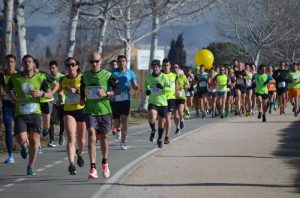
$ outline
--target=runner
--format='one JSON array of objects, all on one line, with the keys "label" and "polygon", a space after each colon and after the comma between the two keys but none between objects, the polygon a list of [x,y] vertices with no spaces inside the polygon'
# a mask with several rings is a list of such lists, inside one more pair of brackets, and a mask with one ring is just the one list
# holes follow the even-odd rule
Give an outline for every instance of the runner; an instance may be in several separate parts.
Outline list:
[{"label": "runner", "polygon": [[227,90],[226,105],[226,110],[225,117],[230,117],[228,116],[234,115],[234,112],[232,108],[232,105],[234,105],[234,90],[236,83],[236,79],[234,75],[234,71],[233,68],[230,68],[228,71],[228,86]]},{"label": "runner", "polygon": [[213,80],[216,75],[215,71],[216,70],[212,69],[209,71],[208,78],[208,82],[207,86],[208,90],[208,98],[210,109],[209,108],[209,113],[211,113],[211,117],[213,118],[215,117],[216,109],[216,88],[215,84]]},{"label": "runner", "polygon": [[[276,102],[277,95],[276,90],[276,83],[274,80],[274,83],[272,83],[268,84],[268,93],[269,97],[268,99],[267,108],[270,115],[272,111],[272,109],[273,107],[275,111],[276,109],[277,100]],[[267,69],[267,74],[271,76],[273,79],[273,66],[268,66]]]},{"label": "runner", "polygon": [[176,90],[175,85],[175,81],[177,76],[175,73],[171,72],[171,64],[170,62],[166,57],[163,61],[163,72],[167,77],[169,79],[171,91],[166,94],[167,95],[168,111],[165,128],[166,133],[165,134],[164,144],[168,144],[170,143],[170,139],[172,120],[172,114],[174,113],[175,109],[175,94]]},{"label": "runner", "polygon": [[[74,57],[70,57],[65,60],[65,67],[67,71],[67,75],[61,78],[60,82],[59,99],[61,102],[64,95],[65,97],[64,112],[64,118],[65,128],[67,136],[67,152],[69,163],[68,171],[72,175],[76,175],[76,168],[74,163],[75,151],[77,155],[77,163],[79,167],[84,167],[83,151],[85,143],[86,129],[85,116],[83,108],[84,108],[84,102],[80,100],[80,87],[82,75],[80,72],[79,63]],[[76,137],[77,139],[78,149],[75,149]]]},{"label": "runner", "polygon": [[175,97],[176,95],[175,104],[176,108],[174,117],[175,125],[176,129],[175,134],[180,134],[180,129],[183,129],[184,127],[184,105],[186,101],[186,96],[185,89],[189,87],[189,83],[186,77],[180,68],[178,64],[174,64],[174,69],[177,76],[175,83],[175,90],[176,88]]},{"label": "runner", "polygon": [[221,66],[219,70],[220,72],[219,74],[215,76],[214,81],[216,85],[216,90],[217,104],[217,108],[220,114],[221,119],[224,118],[225,110],[226,98],[227,94],[227,90],[228,78],[225,72],[225,67]]},{"label": "runner", "polygon": [[111,102],[111,106],[113,114],[113,124],[114,128],[121,129],[121,133],[117,130],[116,135],[117,139],[120,139],[119,136],[121,136],[121,139],[120,148],[123,150],[127,150],[128,146],[126,140],[127,130],[127,126],[128,118],[130,110],[130,87],[135,90],[138,90],[138,86],[136,77],[135,73],[131,70],[127,68],[127,60],[126,56],[122,55],[119,55],[117,59],[118,63],[118,68],[113,70],[112,72],[115,77],[118,81],[120,85],[120,93],[116,94],[115,95],[112,99]]},{"label": "runner", "polygon": [[17,73],[16,66],[16,57],[12,54],[7,54],[5,58],[6,67],[3,73],[0,73],[0,85],[2,89],[1,88],[2,108],[2,116],[5,129],[5,140],[8,156],[8,158],[3,163],[10,164],[15,162],[13,152],[13,123],[15,115],[15,104],[13,104],[8,96],[5,92],[6,86],[9,81],[9,80],[13,74]]},{"label": "runner", "polygon": [[205,66],[201,64],[200,69],[198,74],[196,74],[194,83],[198,84],[197,85],[197,94],[196,94],[198,98],[198,105],[200,110],[200,114],[202,118],[206,118],[207,114],[206,116],[207,109],[206,107],[208,92],[208,86],[207,88],[208,80],[208,75],[205,71]]},{"label": "runner", "polygon": [[294,116],[297,117],[299,112],[299,105],[300,87],[300,72],[298,69],[298,65],[297,63],[293,63],[291,69],[287,75],[288,85],[288,95],[291,101],[292,101],[293,107]]},{"label": "runner", "polygon": [[[56,146],[54,140],[54,125],[57,120],[59,121],[59,145],[63,145],[65,141],[64,130],[64,117],[63,119],[64,111],[64,98],[63,96],[62,101],[59,101],[58,93],[54,93],[54,97],[53,108],[50,121],[49,136],[50,140],[48,144],[48,147],[52,147]],[[55,81],[60,82],[60,80],[64,75],[58,71],[58,63],[55,61],[53,60],[49,62],[49,68],[51,77],[55,79]]]},{"label": "runner", "polygon": [[[41,97],[40,99],[40,103],[42,115],[43,125],[42,135],[45,137],[49,134],[49,138],[49,143],[46,145],[49,147],[56,147],[56,145],[54,142],[54,134],[50,134],[49,133],[51,115],[53,108],[53,103],[54,99],[53,97],[49,99]],[[48,83],[48,85],[51,89],[52,94],[56,93],[59,88],[59,82],[54,78],[46,72],[40,71],[39,70],[40,64],[38,60],[36,58],[34,61],[36,68],[37,75],[38,74],[43,76],[41,77],[44,77]],[[42,154],[43,153],[42,148],[41,146],[38,151],[38,154]]]},{"label": "runner", "polygon": [[245,113],[246,113],[245,106],[246,91],[247,91],[246,87],[245,78],[247,74],[246,73],[244,69],[244,63],[242,63],[240,62],[237,69],[239,70],[235,71],[236,83],[235,91],[236,99],[237,115],[241,115]]},{"label": "runner", "polygon": [[[23,67],[23,71],[19,73],[14,74],[11,78],[8,84],[6,93],[7,92],[12,102],[16,104],[16,108],[15,113],[16,113],[15,124],[15,134],[17,142],[21,147],[21,155],[23,159],[26,159],[29,152],[29,156],[27,170],[27,175],[36,175],[35,171],[34,166],[37,151],[40,145],[40,137],[41,115],[41,111],[39,102],[41,97],[50,98],[52,97],[52,93],[49,88],[47,82],[43,76],[35,73],[34,57],[30,55],[25,55],[22,59]],[[14,89],[15,94],[10,93]]]},{"label": "runner", "polygon": [[159,148],[163,148],[162,136],[163,136],[168,109],[167,95],[171,90],[170,84],[168,79],[164,74],[160,72],[160,61],[155,59],[151,63],[152,73],[147,75],[144,83],[144,87],[149,98],[148,113],[149,111],[149,124],[151,129],[150,142],[155,142],[155,132],[156,134],[155,121],[159,115],[158,122],[158,133],[157,144]]},{"label": "runner", "polygon": [[285,67],[285,63],[281,63],[279,69],[277,70],[275,70],[274,75],[273,75],[276,82],[276,86],[278,97],[279,103],[280,115],[284,114],[285,112],[285,106],[287,102],[286,100],[288,88],[287,90],[287,81],[286,79],[288,72]]},{"label": "runner", "polygon": [[193,90],[193,86],[192,84],[194,80],[194,75],[190,66],[186,66],[184,69],[184,73],[189,83],[190,87],[188,87],[185,89],[186,95],[186,100],[184,106],[184,119],[189,119],[191,117],[189,108],[193,107],[192,106],[193,98],[194,94]]},{"label": "runner", "polygon": [[248,116],[252,115],[253,111],[252,110],[252,101],[253,87],[252,82],[253,74],[252,72],[249,64],[245,64],[245,73],[246,73],[245,77],[246,93],[245,106],[246,112],[246,116]]},{"label": "runner", "polygon": [[272,78],[272,77],[267,74],[266,73],[266,66],[264,65],[260,65],[258,69],[258,73],[253,76],[253,83],[255,83],[255,89],[257,101],[258,111],[259,111],[258,115],[258,119],[261,119],[262,117],[262,122],[266,122],[267,100],[268,102],[268,90],[267,86],[269,83],[273,83],[275,82]]},{"label": "runner", "polygon": [[81,97],[82,102],[85,98],[85,112],[87,113],[87,117],[86,121],[89,134],[89,144],[88,146],[90,162],[90,169],[89,178],[98,178],[98,174],[96,168],[96,143],[97,137],[100,139],[102,156],[102,169],[103,177],[108,178],[110,175],[110,171],[108,165],[108,150],[109,146],[108,139],[108,134],[111,130],[111,115],[112,111],[111,110],[109,97],[114,96],[114,91],[109,91],[109,87],[111,87],[115,90],[118,88],[117,81],[111,72],[102,69],[102,58],[100,54],[95,52],[90,55],[89,60],[91,66],[91,70],[84,72],[82,81],[80,89]]}]

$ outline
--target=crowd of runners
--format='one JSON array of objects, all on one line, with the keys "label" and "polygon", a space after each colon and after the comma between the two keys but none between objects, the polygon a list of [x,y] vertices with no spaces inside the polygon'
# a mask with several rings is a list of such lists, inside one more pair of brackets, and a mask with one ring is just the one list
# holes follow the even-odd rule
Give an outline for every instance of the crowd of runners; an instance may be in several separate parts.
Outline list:
[{"label": "crowd of runners", "polygon": [[[110,69],[105,70],[102,66],[102,57],[98,52],[90,53],[89,59],[90,67],[85,71],[80,71],[80,63],[73,57],[67,58],[64,62],[65,75],[58,71],[63,69],[53,60],[49,62],[49,72],[39,71],[39,62],[31,55],[25,55],[22,60],[22,71],[16,71],[16,57],[10,53],[5,59],[6,64],[5,69],[0,75],[0,82],[2,90],[2,111],[8,157],[4,163],[11,164],[15,162],[13,151],[13,136],[14,134],[23,159],[28,159],[27,170],[27,175],[35,175],[35,160],[38,154],[42,154],[40,136],[49,137],[48,147],[56,147],[54,125],[59,121],[59,145],[65,145],[69,162],[68,170],[71,175],[76,175],[75,155],[77,158],[76,162],[79,167],[84,166],[83,154],[86,143],[86,133],[88,137],[88,151],[90,166],[89,178],[98,178],[98,173],[96,167],[96,141],[100,140],[102,159],[102,173],[105,178],[109,177],[108,156],[109,146],[108,135],[110,131],[120,142],[120,150],[128,150],[126,138],[128,117],[130,113],[131,89],[140,90],[139,84],[143,86],[143,90],[148,97],[148,118],[151,131],[149,139],[151,143],[156,141],[158,147],[162,148],[169,143],[172,131],[178,136],[184,128],[185,124],[184,120],[191,118],[191,110],[195,111],[195,119],[226,118],[232,116],[251,116],[255,115],[264,122],[268,121],[266,115],[274,112],[280,115],[285,114],[286,107],[290,102],[293,107],[294,116],[298,116],[299,110],[300,82],[300,72],[298,63],[289,64],[284,63],[274,66],[257,65],[240,62],[236,60],[231,64],[207,69],[204,65],[193,67],[182,67],[177,64],[173,64],[166,58],[161,62],[155,59],[151,63],[151,72],[146,76],[145,81],[138,84],[135,73],[127,67],[127,61],[126,56],[120,55],[114,60],[110,62]],[[174,117],[175,129],[170,128]]]}]

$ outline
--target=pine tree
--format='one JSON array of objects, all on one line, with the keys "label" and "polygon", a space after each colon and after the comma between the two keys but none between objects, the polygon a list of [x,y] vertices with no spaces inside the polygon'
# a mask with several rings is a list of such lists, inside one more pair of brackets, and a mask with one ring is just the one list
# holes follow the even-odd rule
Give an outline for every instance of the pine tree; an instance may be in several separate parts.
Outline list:
[{"label": "pine tree", "polygon": [[182,68],[182,66],[186,66],[186,51],[184,49],[183,39],[183,35],[181,32],[178,37],[176,41],[174,40],[171,41],[171,46],[170,50],[168,54],[168,58],[173,66],[174,63],[179,64]]}]

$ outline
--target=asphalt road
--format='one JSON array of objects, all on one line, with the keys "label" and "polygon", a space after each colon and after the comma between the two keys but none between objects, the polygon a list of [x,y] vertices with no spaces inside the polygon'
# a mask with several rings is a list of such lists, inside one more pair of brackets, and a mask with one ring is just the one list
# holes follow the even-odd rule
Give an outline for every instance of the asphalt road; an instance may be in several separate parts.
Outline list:
[{"label": "asphalt road", "polygon": [[[85,166],[81,168],[77,167],[77,175],[73,176],[69,175],[67,170],[68,164],[65,146],[54,148],[44,148],[44,154],[38,156],[36,164],[37,176],[26,176],[26,170],[27,160],[21,159],[20,155],[16,153],[16,163],[9,165],[2,163],[0,165],[0,198],[7,198],[32,197],[51,198],[58,197],[62,198],[67,197],[101,197],[109,190],[111,186],[119,184],[122,179],[128,174],[130,170],[143,160],[159,150],[156,144],[149,142],[150,128],[145,120],[145,124],[137,126],[130,127],[128,131],[127,141],[129,146],[127,151],[120,150],[119,145],[119,141],[115,140],[114,136],[110,135],[109,165],[111,174],[110,178],[104,179],[101,175],[101,162],[102,158],[98,142],[97,147],[97,167],[99,179],[88,179],[89,167],[89,160],[86,147],[84,156]],[[172,133],[172,139],[181,137],[202,129],[208,124],[221,121],[218,118],[214,119],[208,118],[203,120],[198,118],[185,121],[185,127],[180,135],[176,136]]]}]

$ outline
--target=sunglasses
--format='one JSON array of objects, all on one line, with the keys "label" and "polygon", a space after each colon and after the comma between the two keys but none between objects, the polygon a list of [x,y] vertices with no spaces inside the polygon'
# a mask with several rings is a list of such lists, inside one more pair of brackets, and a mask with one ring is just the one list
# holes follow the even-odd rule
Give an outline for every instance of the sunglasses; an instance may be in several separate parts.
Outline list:
[{"label": "sunglasses", "polygon": [[90,60],[90,62],[89,60],[90,64],[99,63],[101,61],[99,60]]},{"label": "sunglasses", "polygon": [[74,67],[78,64],[74,63],[70,63],[65,65],[67,67]]}]

